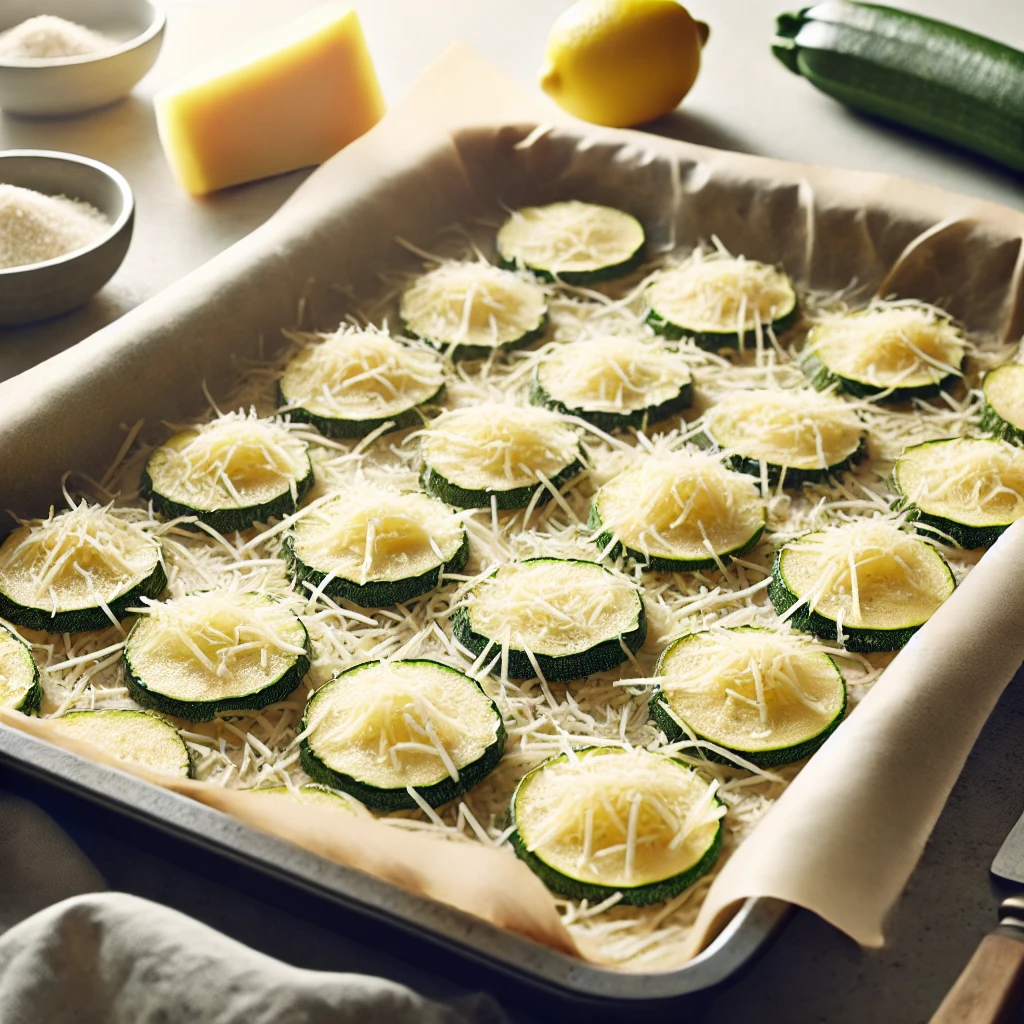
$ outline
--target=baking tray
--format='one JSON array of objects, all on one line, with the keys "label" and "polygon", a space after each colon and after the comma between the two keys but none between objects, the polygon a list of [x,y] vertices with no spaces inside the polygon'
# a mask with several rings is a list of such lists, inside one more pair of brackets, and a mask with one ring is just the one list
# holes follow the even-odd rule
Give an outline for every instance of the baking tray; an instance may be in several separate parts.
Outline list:
[{"label": "baking tray", "polygon": [[[584,1009],[598,1019],[665,1019],[694,1003],[753,959],[792,909],[779,900],[749,899],[715,941],[681,970],[656,974],[633,974],[599,968],[499,929],[465,913],[423,897],[412,895],[368,874],[331,862],[277,837],[258,831],[223,813],[119,771],[85,759],[29,735],[0,726],[0,782],[36,797],[39,783],[47,790],[63,791],[143,830],[141,844],[167,856],[157,839],[165,835],[247,869],[246,875],[231,874],[229,884],[237,885],[254,874],[310,895],[318,904],[336,907],[382,926],[375,933],[380,940],[390,935],[389,951],[403,955],[402,939],[429,948],[409,951],[465,984],[484,986],[546,1018]],[[263,889],[248,885],[256,898],[266,898]],[[464,972],[472,964],[473,975]]]},{"label": "baking tray", "polygon": [[[641,217],[656,248],[691,244],[717,235],[730,250],[783,265],[803,285],[829,291],[848,286],[854,265],[863,297],[878,289],[942,303],[976,332],[1024,333],[1021,239],[1013,226],[1002,231],[1000,208],[885,176],[833,171],[720,152],[634,133],[545,126],[526,119],[495,125],[493,111],[447,125],[443,107],[415,101],[404,106],[400,144],[389,119],[315,174],[268,224],[193,274],[84,342],[0,387],[0,505],[35,516],[60,499],[58,480],[71,466],[100,477],[123,440],[124,426],[144,417],[150,428],[192,416],[203,404],[201,384],[220,394],[238,373],[238,358],[254,357],[295,323],[301,307],[303,327],[331,329],[352,306],[337,284],[368,289],[380,269],[402,263],[396,236],[427,246],[440,228],[494,209],[496,199],[512,206],[572,197],[625,208]],[[472,963],[499,989],[559,1015],[567,1005],[640,1016],[675,1012],[747,963],[786,917],[786,903],[751,898],[706,951],[676,971],[643,974],[613,971],[580,962],[350,868],[342,867],[194,802],[11,730],[0,728],[0,759],[7,769],[77,795],[143,826],[178,838],[430,944],[456,965]],[[472,95],[481,72],[471,81],[447,82],[448,95]]]}]

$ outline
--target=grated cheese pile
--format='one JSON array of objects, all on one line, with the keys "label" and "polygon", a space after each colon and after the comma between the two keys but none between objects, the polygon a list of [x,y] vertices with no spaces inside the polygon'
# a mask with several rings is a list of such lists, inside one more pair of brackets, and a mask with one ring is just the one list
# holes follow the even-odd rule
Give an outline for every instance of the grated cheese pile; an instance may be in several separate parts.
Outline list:
[{"label": "grated cheese pile", "polygon": [[0,270],[33,265],[56,259],[96,243],[111,227],[110,221],[101,212],[85,202],[61,196],[46,195],[26,188],[0,183]]},{"label": "grated cheese pile", "polygon": [[[585,522],[594,491],[630,471],[697,456],[689,449],[701,410],[732,390],[805,387],[793,349],[765,329],[762,343],[731,360],[680,342],[677,355],[693,375],[698,402],[685,419],[672,418],[653,432],[614,438],[563,417],[564,457],[582,444],[587,471],[545,505],[506,512],[484,508],[458,513],[471,543],[466,569],[437,590],[397,608],[354,610],[307,586],[296,593],[280,553],[289,522],[226,537],[167,522],[155,529],[164,548],[171,599],[212,588],[268,594],[296,612],[310,636],[312,667],[305,681],[286,699],[262,711],[225,714],[203,724],[177,723],[195,758],[197,776],[218,785],[246,789],[285,786],[292,795],[309,780],[299,765],[298,737],[307,695],[337,673],[367,661],[430,658],[471,674],[499,707],[508,735],[505,755],[492,773],[463,797],[444,807],[384,815],[378,820],[452,841],[507,847],[509,797],[524,775],[548,758],[596,745],[669,754],[697,767],[725,806],[722,864],[778,798],[800,766],[769,771],[707,761],[690,739],[670,744],[646,713],[658,657],[675,638],[697,630],[758,626],[787,632],[765,596],[774,550],[811,531],[878,518],[893,523],[888,475],[903,447],[936,438],[976,434],[981,401],[974,389],[899,409],[841,399],[859,412],[870,438],[868,457],[838,480],[793,491],[754,477],[739,477],[768,525],[759,547],[720,570],[670,574],[646,573],[623,560],[616,564],[642,593],[649,624],[647,643],[624,665],[569,685],[509,679],[496,664],[476,663],[451,640],[450,617],[474,586],[501,565],[539,556],[595,560],[600,553]],[[452,466],[476,457],[480,439],[498,441],[485,460],[502,480],[507,479],[505,452],[521,431],[511,428],[505,441],[484,426],[503,409],[527,405],[529,383],[546,348],[449,368],[443,414],[428,431],[336,442],[293,424],[289,436],[308,445],[317,481],[306,508],[334,492],[353,496],[371,486],[391,490],[417,490],[422,451],[435,435],[439,452],[453,451]],[[609,965],[636,970],[673,969],[715,870],[673,900],[645,909],[558,899],[565,924]],[[73,708],[132,707],[118,665],[125,633],[115,628],[67,637],[26,633],[40,668],[46,718]],[[657,340],[644,323],[644,294],[652,278],[640,269],[633,277],[595,289],[552,286],[545,291],[553,343],[608,337]],[[136,441],[137,424],[99,490],[86,480],[79,484],[99,499],[135,505],[140,471],[153,449]],[[255,406],[262,417],[275,414],[277,383],[295,347],[247,370],[227,408]],[[853,654],[822,643],[843,671],[854,706],[893,656]],[[371,307],[375,323],[391,322],[412,279],[409,263],[382,278],[381,294],[363,296],[352,317]],[[440,263],[468,260],[493,241],[494,223],[448,232],[438,240]],[[967,364],[972,387],[981,371],[1012,359],[1010,348],[974,338]],[[813,320],[847,310],[842,296],[801,295],[801,306]],[[960,579],[979,555],[941,545],[934,541]],[[667,501],[665,522],[672,523],[689,501],[711,500],[696,487]],[[439,264],[423,256],[426,269]]]},{"label": "grated cheese pile", "polygon": [[0,34],[0,62],[17,63],[28,61],[58,61],[65,58],[98,55],[118,47],[117,41],[74,22],[56,16],[44,14],[30,18]]}]

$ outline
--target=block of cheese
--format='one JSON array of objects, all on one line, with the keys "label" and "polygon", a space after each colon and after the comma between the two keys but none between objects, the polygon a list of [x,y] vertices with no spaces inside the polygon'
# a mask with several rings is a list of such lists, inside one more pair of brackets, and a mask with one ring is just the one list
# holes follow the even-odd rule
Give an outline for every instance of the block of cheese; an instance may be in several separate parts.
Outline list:
[{"label": "block of cheese", "polygon": [[155,102],[158,127],[166,156],[179,183],[194,195],[320,163],[372,127],[384,113],[384,101],[357,14],[342,4],[328,4],[292,21],[203,68],[158,95]]}]

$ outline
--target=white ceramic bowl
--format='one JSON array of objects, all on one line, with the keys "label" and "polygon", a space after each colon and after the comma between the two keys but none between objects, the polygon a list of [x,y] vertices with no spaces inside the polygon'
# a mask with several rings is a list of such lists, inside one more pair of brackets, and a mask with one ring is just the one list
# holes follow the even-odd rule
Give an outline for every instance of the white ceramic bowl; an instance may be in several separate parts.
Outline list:
[{"label": "white ceramic bowl", "polygon": [[166,21],[164,13],[150,0],[0,0],[0,33],[43,13],[65,18],[116,40],[119,44],[116,49],[97,55],[13,63],[0,61],[0,107],[7,113],[40,117],[57,117],[77,114],[112,103],[126,96],[155,63],[162,44]]},{"label": "white ceramic bowl", "polygon": [[92,245],[47,262],[0,270],[0,326],[18,325],[61,314],[81,305],[106,284],[123,262],[131,239],[134,221],[134,199],[130,186],[123,176],[105,164],[79,156],[57,152],[30,150],[0,151],[0,183],[15,185],[51,195],[60,195],[89,202],[111,221],[111,228]]}]

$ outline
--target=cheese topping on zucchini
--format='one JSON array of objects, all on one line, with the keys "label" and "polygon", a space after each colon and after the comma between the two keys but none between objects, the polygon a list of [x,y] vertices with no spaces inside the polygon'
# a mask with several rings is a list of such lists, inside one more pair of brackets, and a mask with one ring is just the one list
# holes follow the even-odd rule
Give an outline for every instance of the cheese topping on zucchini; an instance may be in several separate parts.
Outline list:
[{"label": "cheese topping on zucchini", "polygon": [[985,375],[982,386],[985,403],[981,420],[981,428],[1010,440],[1024,440],[1024,364],[1006,364],[992,370]]},{"label": "cheese topping on zucchini", "polygon": [[719,336],[723,344],[734,343],[763,327],[779,323],[794,315],[797,303],[796,295],[788,276],[775,268],[750,259],[706,259],[656,275],[645,295],[652,325],[667,336]]},{"label": "cheese topping on zucchini", "polygon": [[954,438],[923,443],[906,449],[894,465],[893,478],[897,489],[913,509],[916,518],[941,530],[965,547],[981,547],[993,543],[1004,530],[1024,514],[1024,449],[997,439]]},{"label": "cheese topping on zucchini", "polygon": [[438,584],[442,568],[455,573],[463,566],[469,549],[463,524],[448,506],[423,494],[390,492],[374,487],[365,487],[353,494],[342,494],[320,505],[297,521],[287,543],[298,576],[329,593],[373,607],[383,597],[383,604],[397,603],[426,592]]},{"label": "cheese topping on zucchini", "polygon": [[170,516],[192,515],[224,532],[243,529],[270,516],[291,514],[312,483],[312,469],[306,444],[279,423],[234,412],[176,434],[152,453],[146,467],[142,490],[160,513]]},{"label": "cheese topping on zucchini", "polygon": [[832,639],[843,639],[852,650],[892,650],[904,645],[915,630],[928,619],[954,590],[955,581],[947,564],[932,547],[888,521],[863,520],[805,535],[783,546],[776,559],[770,596],[778,611],[791,615],[794,625]]},{"label": "cheese topping on zucchini", "polygon": [[646,620],[642,600],[636,586],[629,579],[594,562],[547,558],[537,558],[501,566],[493,575],[476,584],[454,620],[454,636],[476,655],[488,650],[497,670],[503,668],[512,678],[531,678],[539,668],[546,679],[558,680],[577,678],[622,664],[629,656],[623,646],[635,652],[646,637]]},{"label": "cheese topping on zucchini", "polygon": [[528,503],[536,487],[546,480],[557,485],[575,476],[582,468],[579,462],[579,438],[575,429],[560,416],[547,410],[494,403],[481,404],[449,411],[438,417],[423,434],[421,443],[425,467],[423,475],[424,487],[442,500],[461,507],[488,506],[491,494],[499,495],[498,508],[523,507]]},{"label": "cheese topping on zucchini", "polygon": [[7,628],[0,626],[0,706],[29,713],[38,710],[42,695],[38,680],[39,672],[30,648],[20,637]]},{"label": "cheese topping on zucchini", "polygon": [[594,747],[547,761],[524,778],[513,797],[514,845],[524,859],[554,891],[572,896],[601,895],[593,889],[624,893],[622,902],[640,905],[664,900],[682,890],[712,866],[718,855],[724,806],[716,799],[717,782],[708,782],[692,769],[666,756],[640,749]]},{"label": "cheese topping on zucchini", "polygon": [[659,662],[660,689],[651,700],[651,714],[672,741],[687,738],[685,729],[764,768],[805,758],[820,746],[841,720],[847,703],[844,680],[828,651],[802,637],[749,627],[691,633],[670,645]]},{"label": "cheese topping on zucchini", "polygon": [[391,810],[418,806],[407,790],[411,788],[434,807],[466,791],[494,768],[503,750],[505,733],[498,709],[476,682],[453,668],[428,660],[365,663],[343,673],[311,694],[303,720],[303,768],[316,779],[357,796],[369,806]]},{"label": "cheese topping on zucchini", "polygon": [[339,811],[359,817],[368,818],[372,816],[365,806],[349,794],[318,783],[309,783],[296,787],[281,786],[275,787],[263,787],[245,791],[254,795],[284,797],[305,804],[329,810]]},{"label": "cheese topping on zucchini", "polygon": [[82,503],[60,513],[22,523],[0,544],[0,613],[10,621],[30,628],[55,633],[102,629],[125,615],[127,606],[144,596],[155,596],[167,585],[160,543],[139,521],[141,513]]},{"label": "cheese topping on zucchini", "polygon": [[378,331],[343,328],[320,343],[303,349],[290,360],[280,382],[280,392],[285,411],[290,412],[292,419],[310,422],[329,436],[355,436],[367,433],[391,419],[398,428],[421,422],[415,407],[436,399],[444,384],[444,370],[440,359],[429,351],[403,344]]},{"label": "cheese topping on zucchini", "polygon": [[96,745],[116,758],[144,766],[154,771],[181,777],[190,777],[192,773],[189,750],[177,729],[170,723],[149,713],[128,709],[101,709],[95,710],[73,711],[51,720],[55,728],[65,735]]},{"label": "cheese topping on zucchini", "polygon": [[211,718],[216,711],[261,708],[282,699],[298,685],[309,666],[307,632],[295,613],[276,599],[260,594],[218,590],[196,593],[147,606],[126,640],[125,659],[129,689],[137,703],[195,721]]},{"label": "cheese topping on zucchini", "polygon": [[634,267],[641,256],[645,240],[643,228],[635,218],[623,212],[609,207],[572,200],[514,211],[497,233],[497,250],[503,264],[525,268],[547,277],[557,277],[569,283],[584,283],[620,276]]},{"label": "cheese topping on zucchini", "polygon": [[823,321],[810,331],[801,361],[816,387],[824,387],[834,383],[854,394],[866,395],[892,391],[899,397],[915,393],[934,394],[940,386],[959,376],[966,349],[965,342],[959,330],[948,320],[929,309],[904,306],[864,311]]},{"label": "cheese topping on zucchini", "polygon": [[400,316],[411,332],[438,347],[468,358],[483,357],[499,349],[524,345],[542,335],[546,323],[547,303],[545,291],[541,286],[514,273],[482,262],[445,264],[421,277],[402,294]]},{"label": "cheese topping on zucchini", "polygon": [[733,467],[759,475],[761,462],[767,465],[770,477],[778,477],[784,469],[793,483],[798,483],[802,475],[823,475],[845,467],[860,448],[865,436],[864,426],[855,410],[840,399],[808,390],[739,390],[726,394],[705,416],[705,434],[715,446],[734,455]]},{"label": "cheese topping on zucchini", "polygon": [[691,372],[675,350],[620,337],[607,337],[561,345],[543,358],[537,367],[532,397],[535,404],[544,404],[561,412],[574,414],[592,421],[601,428],[643,424],[645,413],[648,422],[654,422],[688,406],[692,388]]},{"label": "cheese topping on zucchini", "polygon": [[603,530],[598,542],[603,546],[619,541],[634,560],[656,571],[709,569],[721,566],[731,556],[746,553],[757,543],[766,523],[766,511],[757,486],[750,477],[726,469],[715,456],[681,451],[650,456],[601,487],[594,499],[591,523]]}]

